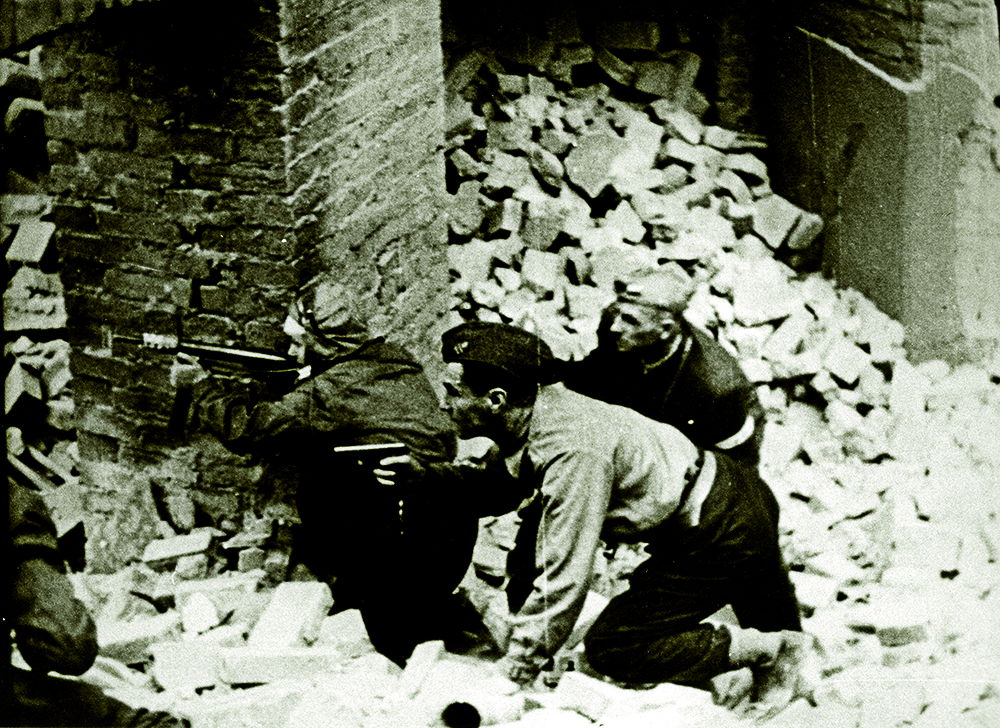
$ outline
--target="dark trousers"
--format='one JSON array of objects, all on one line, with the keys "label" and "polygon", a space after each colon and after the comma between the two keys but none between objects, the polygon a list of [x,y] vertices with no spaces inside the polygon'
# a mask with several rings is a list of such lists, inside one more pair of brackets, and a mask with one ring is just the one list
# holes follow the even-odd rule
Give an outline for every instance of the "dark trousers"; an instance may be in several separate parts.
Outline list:
[{"label": "dark trousers", "polygon": [[778,506],[772,493],[755,472],[722,455],[717,455],[718,471],[696,527],[668,522],[659,527],[648,548],[651,555],[633,574],[629,590],[612,600],[590,631],[585,644],[588,661],[594,669],[618,681],[640,683],[667,681],[700,686],[716,675],[733,668],[728,660],[729,632],[699,622],[730,603],[742,626],[768,631],[801,629],[798,604],[778,546]]},{"label": "dark trousers", "polygon": [[105,695],[100,689],[88,684],[49,676],[42,673],[9,668],[11,702],[0,721],[3,725],[20,726],[50,726],[100,728],[123,726],[133,728],[180,728],[189,724],[166,713],[132,708],[118,700]]},{"label": "dark trousers", "polygon": [[477,517],[452,504],[410,499],[400,517],[398,500],[376,486],[337,493],[336,499],[327,499],[324,494],[299,494],[299,508],[304,528],[296,548],[298,556],[319,578],[331,581],[336,608],[359,608],[370,639],[377,651],[402,666],[418,643],[430,640],[460,638],[468,626],[469,612],[454,592],[469,566],[477,532]]}]

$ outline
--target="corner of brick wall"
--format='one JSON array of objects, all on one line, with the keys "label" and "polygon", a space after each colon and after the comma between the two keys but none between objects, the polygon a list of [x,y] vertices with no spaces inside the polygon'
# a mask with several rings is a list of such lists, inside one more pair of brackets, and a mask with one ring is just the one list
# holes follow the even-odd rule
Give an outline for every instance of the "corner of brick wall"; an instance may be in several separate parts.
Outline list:
[{"label": "corner of brick wall", "polygon": [[361,312],[374,330],[408,346],[428,367],[437,366],[437,341],[447,309],[448,283],[444,252],[446,240],[443,149],[443,80],[439,2],[435,0],[400,0],[349,2],[334,0],[287,0],[281,4],[282,55],[287,68],[285,76],[288,177],[295,230],[313,256],[308,265],[334,274],[358,294]]}]

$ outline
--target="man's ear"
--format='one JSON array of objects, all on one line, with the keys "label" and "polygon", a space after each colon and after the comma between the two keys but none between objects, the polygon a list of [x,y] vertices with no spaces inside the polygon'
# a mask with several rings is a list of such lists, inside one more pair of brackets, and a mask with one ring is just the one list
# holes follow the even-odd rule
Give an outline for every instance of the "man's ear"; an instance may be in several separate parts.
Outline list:
[{"label": "man's ear", "polygon": [[508,398],[508,393],[505,389],[498,387],[494,387],[487,392],[486,397],[488,403],[493,411],[496,411],[506,405]]}]

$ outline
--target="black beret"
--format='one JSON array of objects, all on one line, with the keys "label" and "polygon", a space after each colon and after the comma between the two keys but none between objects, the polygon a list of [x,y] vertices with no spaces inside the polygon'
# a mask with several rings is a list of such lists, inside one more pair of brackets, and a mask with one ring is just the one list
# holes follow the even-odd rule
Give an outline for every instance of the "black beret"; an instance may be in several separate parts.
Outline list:
[{"label": "black beret", "polygon": [[442,356],[444,361],[461,363],[472,362],[494,366],[521,380],[543,383],[550,381],[554,360],[550,347],[538,336],[523,329],[508,324],[478,321],[461,324],[447,331],[442,336]]}]

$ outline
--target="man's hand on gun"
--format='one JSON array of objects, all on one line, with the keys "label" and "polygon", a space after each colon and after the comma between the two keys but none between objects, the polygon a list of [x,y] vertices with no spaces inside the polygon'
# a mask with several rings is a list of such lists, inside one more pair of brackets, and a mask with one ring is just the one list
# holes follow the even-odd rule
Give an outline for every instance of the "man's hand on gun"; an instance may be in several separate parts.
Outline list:
[{"label": "man's hand on gun", "polygon": [[170,381],[172,386],[176,388],[192,387],[196,384],[204,379],[209,375],[196,358],[186,354],[178,353],[170,369]]},{"label": "man's hand on gun", "polygon": [[372,471],[378,483],[385,486],[394,486],[406,484],[420,479],[427,470],[409,454],[387,456],[380,460],[377,467]]}]

